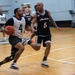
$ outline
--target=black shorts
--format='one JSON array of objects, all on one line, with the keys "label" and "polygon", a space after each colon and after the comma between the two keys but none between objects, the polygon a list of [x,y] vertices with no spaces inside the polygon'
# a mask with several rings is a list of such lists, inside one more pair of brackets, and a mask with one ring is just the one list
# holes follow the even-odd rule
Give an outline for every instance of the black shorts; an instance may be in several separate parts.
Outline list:
[{"label": "black shorts", "polygon": [[43,47],[46,47],[46,44],[44,43],[51,42],[51,35],[46,35],[48,36],[36,36],[36,42],[39,46],[42,42],[43,40]]},{"label": "black shorts", "polygon": [[17,43],[22,42],[22,39],[21,39],[16,36],[10,36],[9,39],[9,43],[14,47]]}]

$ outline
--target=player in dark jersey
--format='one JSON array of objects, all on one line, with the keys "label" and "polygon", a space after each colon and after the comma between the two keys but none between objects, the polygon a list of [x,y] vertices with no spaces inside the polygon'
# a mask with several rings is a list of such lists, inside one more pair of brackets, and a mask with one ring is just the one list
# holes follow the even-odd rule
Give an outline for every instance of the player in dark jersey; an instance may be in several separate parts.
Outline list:
[{"label": "player in dark jersey", "polygon": [[37,3],[38,11],[34,17],[32,21],[31,28],[32,26],[32,32],[34,32],[35,31],[34,26],[34,25],[37,21],[38,24],[37,25],[36,40],[36,44],[31,44],[31,45],[35,50],[39,50],[41,46],[42,40],[43,42],[43,46],[46,47],[43,59],[41,64],[42,66],[46,66],[49,67],[49,66],[46,61],[48,56],[50,52],[51,44],[51,38],[50,27],[49,20],[53,25],[54,26],[59,30],[61,30],[57,25],[53,19],[52,18],[49,11],[45,10],[44,11],[43,4],[42,2],[39,2]]},{"label": "player in dark jersey", "polygon": [[31,16],[30,9],[29,8],[25,8],[24,13],[23,17],[24,16],[26,20],[26,26],[25,26],[27,31],[31,29],[31,23],[32,17]]},{"label": "player in dark jersey", "polygon": [[[16,8],[14,11],[15,16],[14,17],[9,19],[6,23],[5,26],[11,25],[12,26],[13,26],[15,31],[13,35],[9,36],[9,42],[11,45],[11,55],[7,57],[2,61],[0,62],[0,66],[4,64],[13,60],[13,62],[10,68],[15,69],[19,69],[17,65],[16,64],[17,61],[24,50],[24,46],[22,42],[23,31],[24,33],[26,23],[25,22],[25,18],[23,16],[22,10],[20,8]],[[4,29],[3,31],[9,31],[5,29]],[[24,43],[28,41],[26,40],[25,40]]]}]

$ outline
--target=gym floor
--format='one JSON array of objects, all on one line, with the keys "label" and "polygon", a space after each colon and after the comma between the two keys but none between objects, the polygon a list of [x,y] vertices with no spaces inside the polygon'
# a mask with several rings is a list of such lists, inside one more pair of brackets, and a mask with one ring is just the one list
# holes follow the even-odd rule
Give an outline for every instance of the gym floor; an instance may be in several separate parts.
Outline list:
[{"label": "gym floor", "polygon": [[[75,75],[75,28],[62,28],[62,31],[60,31],[55,28],[51,28],[52,38],[52,44],[51,51],[48,57],[48,60],[47,61],[50,66],[49,68],[43,67],[40,65],[44,54],[44,49],[45,49],[41,44],[41,49],[39,51],[35,51],[28,45],[26,45],[25,50],[22,54],[17,63],[17,65],[18,65],[20,69],[18,70],[14,70],[10,69],[10,66],[12,62],[5,64],[0,67],[0,75]],[[10,47],[12,47],[8,44],[4,44],[6,45],[0,45],[0,61],[4,59],[5,57],[10,55]],[[30,36],[30,32],[29,34],[25,33],[24,36],[28,37]],[[2,33],[0,33],[0,37],[2,37]]]}]

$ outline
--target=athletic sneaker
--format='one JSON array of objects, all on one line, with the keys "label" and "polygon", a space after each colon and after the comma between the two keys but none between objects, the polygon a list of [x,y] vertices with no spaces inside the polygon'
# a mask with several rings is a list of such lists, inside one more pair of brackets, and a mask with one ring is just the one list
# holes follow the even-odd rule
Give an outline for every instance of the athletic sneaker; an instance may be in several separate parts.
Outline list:
[{"label": "athletic sneaker", "polygon": [[42,61],[41,65],[44,67],[49,67],[49,66],[46,61]]},{"label": "athletic sneaker", "polygon": [[23,37],[22,42],[24,45],[29,44],[31,44],[31,42],[30,38],[24,38]]},{"label": "athletic sneaker", "polygon": [[10,68],[13,69],[18,70],[19,69],[17,65],[16,64],[15,62],[14,64],[12,64]]}]

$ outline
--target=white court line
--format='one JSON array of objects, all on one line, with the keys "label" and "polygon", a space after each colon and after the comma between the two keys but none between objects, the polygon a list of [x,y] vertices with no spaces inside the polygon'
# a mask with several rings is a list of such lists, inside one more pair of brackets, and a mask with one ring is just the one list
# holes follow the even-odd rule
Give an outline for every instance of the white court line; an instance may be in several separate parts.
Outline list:
[{"label": "white court line", "polygon": [[75,47],[75,46],[70,46],[70,47],[58,48],[51,51],[52,52],[64,49],[73,48]]},{"label": "white court line", "polygon": [[[75,64],[74,62],[65,61],[63,60],[70,59],[75,58],[75,57],[66,58],[64,59],[58,60],[51,58],[48,57],[49,60],[54,60],[52,61],[60,62],[66,64]],[[71,46],[69,47],[61,48],[55,49],[50,52],[52,52],[60,50],[60,51],[64,49],[73,48],[75,47],[75,46]],[[19,59],[21,59],[31,56],[37,55],[43,53],[43,51],[41,52],[32,54],[24,56]]]},{"label": "white court line", "polygon": [[75,58],[75,57],[70,57],[68,58],[60,59],[60,61],[71,59]]},{"label": "white court line", "polygon": [[[61,60],[57,60],[53,58],[50,58],[48,57],[49,60],[52,60],[58,62],[64,63],[75,64],[75,63],[66,61],[62,61],[62,58]],[[42,49],[41,52],[35,53],[21,57],[19,59],[27,58],[28,57],[36,55],[43,53]],[[60,51],[64,49],[72,48],[75,47],[75,46],[69,46],[71,47],[60,48],[52,50],[51,52],[57,51],[61,50]]]},{"label": "white court line", "polygon": [[65,61],[59,60],[58,60],[51,58],[48,57],[48,59],[53,61],[58,62],[65,64],[75,64],[74,62]]},{"label": "white court line", "polygon": [[[36,55],[43,53],[44,50],[41,50],[41,52],[28,55],[21,57],[20,58],[20,59],[31,56]],[[75,46],[72,46],[68,47],[61,48],[55,49],[50,51],[52,52],[60,50],[61,52],[62,49],[66,49],[75,47]]]},{"label": "white court line", "polygon": [[36,53],[28,55],[21,57],[19,58],[21,59],[32,56],[37,55],[42,53],[44,52],[38,52],[40,53]]}]

